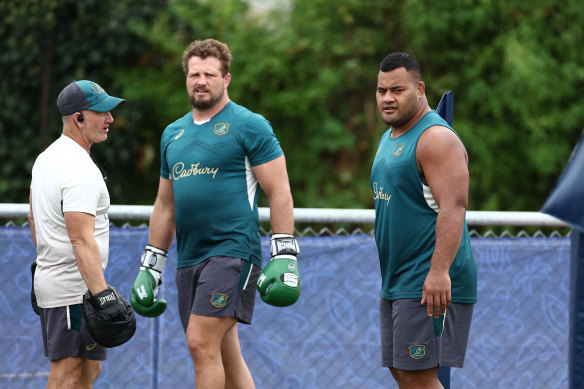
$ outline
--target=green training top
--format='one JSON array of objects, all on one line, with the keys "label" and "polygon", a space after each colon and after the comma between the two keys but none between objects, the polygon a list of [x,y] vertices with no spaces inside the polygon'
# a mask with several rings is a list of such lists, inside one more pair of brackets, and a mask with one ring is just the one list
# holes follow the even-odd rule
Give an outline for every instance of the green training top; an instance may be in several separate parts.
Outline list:
[{"label": "green training top", "polygon": [[230,101],[224,108],[206,123],[198,125],[193,122],[192,111],[168,126],[163,133],[161,141],[161,177],[172,179],[174,194],[177,247],[179,268],[195,265],[212,256],[229,256],[251,261],[261,267],[261,254],[257,200],[261,190],[250,168],[270,161],[284,154],[269,122],[264,117]]},{"label": "green training top", "polygon": [[[435,244],[435,230],[438,211],[429,189],[421,180],[416,161],[416,148],[420,135],[431,126],[438,125],[453,129],[434,111],[430,111],[412,128],[395,139],[391,139],[391,129],[385,132],[381,139],[372,167],[370,182],[376,209],[375,228],[375,237],[379,255],[382,278],[381,297],[390,300],[410,298],[421,299],[425,279],[429,271],[431,258]],[[477,269],[470,242],[466,221],[459,249],[449,271],[451,279],[452,302],[461,303],[475,303],[477,299]]]}]

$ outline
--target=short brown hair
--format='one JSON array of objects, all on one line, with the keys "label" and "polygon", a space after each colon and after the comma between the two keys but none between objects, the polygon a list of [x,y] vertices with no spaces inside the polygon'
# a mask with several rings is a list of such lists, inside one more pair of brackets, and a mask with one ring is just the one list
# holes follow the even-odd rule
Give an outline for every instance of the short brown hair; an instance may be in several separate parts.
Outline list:
[{"label": "short brown hair", "polygon": [[221,66],[222,76],[225,76],[229,72],[232,56],[227,45],[214,39],[208,39],[204,40],[196,40],[191,43],[184,52],[182,62],[182,67],[186,76],[188,72],[188,63],[191,57],[199,57],[204,59],[208,57],[214,57],[220,60]]}]

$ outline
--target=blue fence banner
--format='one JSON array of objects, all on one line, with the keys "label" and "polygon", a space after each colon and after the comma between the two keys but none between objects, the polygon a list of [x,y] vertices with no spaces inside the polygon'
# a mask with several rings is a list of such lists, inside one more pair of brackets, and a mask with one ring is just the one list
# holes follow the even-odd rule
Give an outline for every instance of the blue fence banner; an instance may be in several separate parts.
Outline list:
[{"label": "blue fence banner", "polygon": [[[302,253],[298,257],[303,292],[296,304],[286,308],[270,307],[257,298],[252,326],[239,325],[241,347],[258,389],[384,388],[397,388],[388,369],[381,367],[378,305],[381,282],[378,258],[374,240],[369,234],[298,238]],[[496,238],[471,238],[478,267],[479,301],[475,308],[465,366],[461,369],[451,368],[451,387],[456,388],[566,388],[568,384],[570,261],[570,239],[565,237],[542,237]],[[36,255],[28,227],[0,227],[0,246],[4,248],[0,260],[0,388],[45,389],[50,365],[44,354],[39,320],[30,307],[30,263]],[[164,315],[154,319],[137,316],[137,334],[127,343],[110,351],[94,388],[133,388],[148,389],[194,387],[194,371],[177,310],[177,295],[175,283],[176,247],[172,246],[164,273],[160,295],[169,302]],[[143,227],[111,227],[110,258],[105,279],[128,298],[139,266],[139,258],[148,240],[148,229]],[[268,260],[268,237],[263,237],[264,265]]]}]

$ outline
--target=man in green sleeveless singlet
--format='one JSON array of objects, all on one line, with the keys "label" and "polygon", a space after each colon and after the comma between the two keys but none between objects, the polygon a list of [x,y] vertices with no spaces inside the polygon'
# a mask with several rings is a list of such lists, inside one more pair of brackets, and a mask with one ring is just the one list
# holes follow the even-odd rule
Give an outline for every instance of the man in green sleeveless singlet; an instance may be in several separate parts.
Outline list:
[{"label": "man in green sleeveless singlet", "polygon": [[380,306],[382,365],[389,368],[400,389],[417,388],[443,388],[437,376],[439,366],[463,367],[474,304],[477,300],[477,284],[476,265],[465,220],[469,184],[468,157],[463,143],[451,127],[428,105],[420,66],[414,58],[404,53],[392,53],[382,61],[379,69],[376,97],[381,119],[391,127],[382,135],[372,167],[370,183],[376,208],[375,237],[379,254],[382,282]]}]

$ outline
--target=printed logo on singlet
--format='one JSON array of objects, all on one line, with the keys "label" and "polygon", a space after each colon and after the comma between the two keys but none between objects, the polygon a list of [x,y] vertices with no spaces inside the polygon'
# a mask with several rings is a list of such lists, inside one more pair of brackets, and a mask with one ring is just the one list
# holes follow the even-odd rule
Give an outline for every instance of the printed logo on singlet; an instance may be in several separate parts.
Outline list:
[{"label": "printed logo on singlet", "polygon": [[387,203],[388,206],[391,198],[391,195],[383,191],[384,187],[379,187],[377,182],[373,182],[373,195],[374,193],[373,199],[376,200],[385,200]]},{"label": "printed logo on singlet", "polygon": [[228,296],[224,294],[218,293],[213,293],[211,297],[211,304],[217,308],[222,308],[226,303]]},{"label": "printed logo on singlet", "polygon": [[182,130],[179,132],[180,133],[176,135],[174,139],[177,140],[183,135],[184,131],[184,129],[180,129]]},{"label": "printed logo on singlet", "polygon": [[409,346],[409,353],[410,357],[417,360],[422,358],[426,355],[425,345],[413,345]]},{"label": "printed logo on singlet", "polygon": [[220,168],[201,167],[199,162],[195,163],[197,164],[192,163],[188,169],[184,166],[186,165],[182,162],[178,162],[173,166],[172,173],[172,180],[176,181],[182,178],[199,175],[212,175],[213,180],[214,179],[219,169]]},{"label": "printed logo on singlet", "polygon": [[224,135],[228,133],[229,129],[229,124],[227,123],[216,123],[214,127],[213,133],[217,135]]},{"label": "printed logo on singlet", "polygon": [[399,157],[402,153],[405,147],[405,145],[399,144],[395,146],[392,152],[392,156],[395,157]]}]

